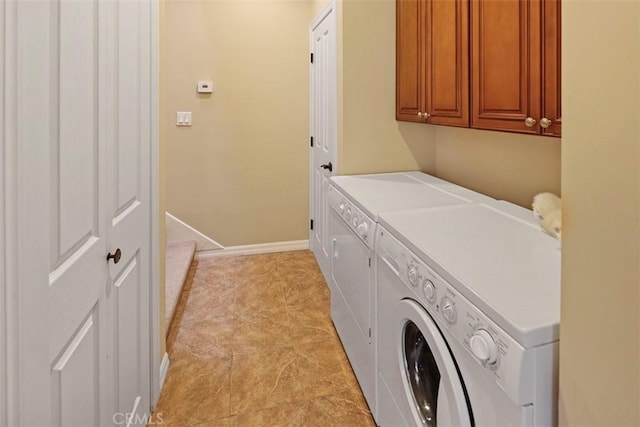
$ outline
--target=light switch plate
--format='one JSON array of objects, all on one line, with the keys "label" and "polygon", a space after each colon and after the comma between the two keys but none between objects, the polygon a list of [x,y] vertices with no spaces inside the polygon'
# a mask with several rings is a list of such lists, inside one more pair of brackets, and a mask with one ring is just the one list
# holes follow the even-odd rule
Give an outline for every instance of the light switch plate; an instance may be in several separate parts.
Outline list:
[{"label": "light switch plate", "polygon": [[177,126],[191,126],[191,112],[177,112]]}]

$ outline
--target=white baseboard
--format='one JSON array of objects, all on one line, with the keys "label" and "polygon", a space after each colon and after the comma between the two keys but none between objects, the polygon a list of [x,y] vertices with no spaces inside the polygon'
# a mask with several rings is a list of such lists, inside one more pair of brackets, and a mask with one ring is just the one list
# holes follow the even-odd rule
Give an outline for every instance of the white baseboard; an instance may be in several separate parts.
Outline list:
[{"label": "white baseboard", "polygon": [[197,259],[203,259],[221,256],[236,255],[249,255],[302,250],[309,249],[309,244],[308,240],[300,240],[296,241],[277,242],[261,244],[234,246],[230,246],[220,250],[197,251],[195,257]]},{"label": "white baseboard", "polygon": [[166,230],[167,242],[186,241],[196,241],[196,251],[219,250],[224,248],[222,245],[205,235],[168,212],[166,212]]},{"label": "white baseboard", "polygon": [[169,368],[170,362],[170,360],[167,352],[165,352],[160,366],[160,372],[159,381],[160,389],[159,387],[160,392],[158,395],[161,393],[166,377]]}]

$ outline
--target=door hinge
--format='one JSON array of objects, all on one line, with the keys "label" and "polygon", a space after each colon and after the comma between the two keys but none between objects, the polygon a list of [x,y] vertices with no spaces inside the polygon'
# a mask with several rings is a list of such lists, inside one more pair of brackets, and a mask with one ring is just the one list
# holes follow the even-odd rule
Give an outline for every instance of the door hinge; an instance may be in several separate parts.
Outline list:
[{"label": "door hinge", "polygon": [[368,260],[369,269],[370,268],[372,264],[372,260],[370,257]]},{"label": "door hinge", "polygon": [[314,138],[312,135],[310,138],[310,146],[313,147],[314,145]]},{"label": "door hinge", "polygon": [[314,228],[314,220],[312,219],[310,219],[310,229],[313,230]]},{"label": "door hinge", "polygon": [[310,53],[310,62],[313,63],[314,61],[314,54],[312,53]]},{"label": "door hinge", "polygon": [[371,338],[372,334],[371,328],[369,328],[369,338]]}]

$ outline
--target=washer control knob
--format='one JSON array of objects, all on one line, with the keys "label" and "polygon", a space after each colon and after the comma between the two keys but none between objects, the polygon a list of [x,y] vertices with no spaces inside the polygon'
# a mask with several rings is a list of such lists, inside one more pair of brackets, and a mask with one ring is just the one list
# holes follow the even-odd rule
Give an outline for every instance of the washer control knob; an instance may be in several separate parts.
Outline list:
[{"label": "washer control knob", "polygon": [[369,227],[366,221],[364,221],[357,226],[357,232],[362,238],[366,238],[368,233],[368,229]]},{"label": "washer control knob", "polygon": [[345,216],[348,222],[351,218],[351,208],[348,207],[346,210],[346,212]]},{"label": "washer control knob", "polygon": [[456,312],[454,304],[446,297],[442,298],[441,306],[442,312],[445,320],[451,324],[454,324],[456,321]]},{"label": "washer control knob", "polygon": [[407,273],[408,279],[411,285],[415,287],[418,283],[418,271],[416,266],[414,265],[409,265],[408,268]]},{"label": "washer control knob", "polygon": [[345,205],[344,202],[341,202],[339,206],[339,208],[340,214],[344,214],[345,209]]},{"label": "washer control knob", "polygon": [[493,364],[497,361],[498,353],[498,348],[492,336],[484,329],[478,329],[470,339],[470,345],[472,353],[480,360],[489,364]]},{"label": "washer control knob", "polygon": [[352,221],[352,223],[353,227],[357,227],[358,225],[359,219],[357,214],[354,214]]},{"label": "washer control knob", "polygon": [[423,292],[427,300],[432,303],[436,300],[436,291],[435,286],[431,280],[430,279],[426,279],[423,284]]}]

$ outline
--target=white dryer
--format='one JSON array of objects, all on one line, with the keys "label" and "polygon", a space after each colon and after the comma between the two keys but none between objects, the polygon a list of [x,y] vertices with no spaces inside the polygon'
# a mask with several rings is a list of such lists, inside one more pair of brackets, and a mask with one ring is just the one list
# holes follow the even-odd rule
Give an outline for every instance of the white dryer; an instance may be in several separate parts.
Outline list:
[{"label": "white dryer", "polygon": [[378,216],[381,212],[439,206],[468,204],[474,202],[489,201],[493,199],[420,172],[395,173],[331,177],[328,199],[330,208],[329,228],[332,256],[331,276],[326,278],[331,292],[331,309],[332,319],[364,395],[375,418],[376,416],[376,362],[375,343],[376,295],[374,287],[374,242]]},{"label": "white dryer", "polygon": [[560,303],[560,249],[557,241],[542,232],[532,220],[531,212],[505,202],[490,202],[485,204],[451,206],[381,214],[377,233],[376,258],[378,313],[378,373],[377,422],[381,427],[414,426],[475,426],[479,427],[512,426],[552,426],[557,424],[557,368]]}]

